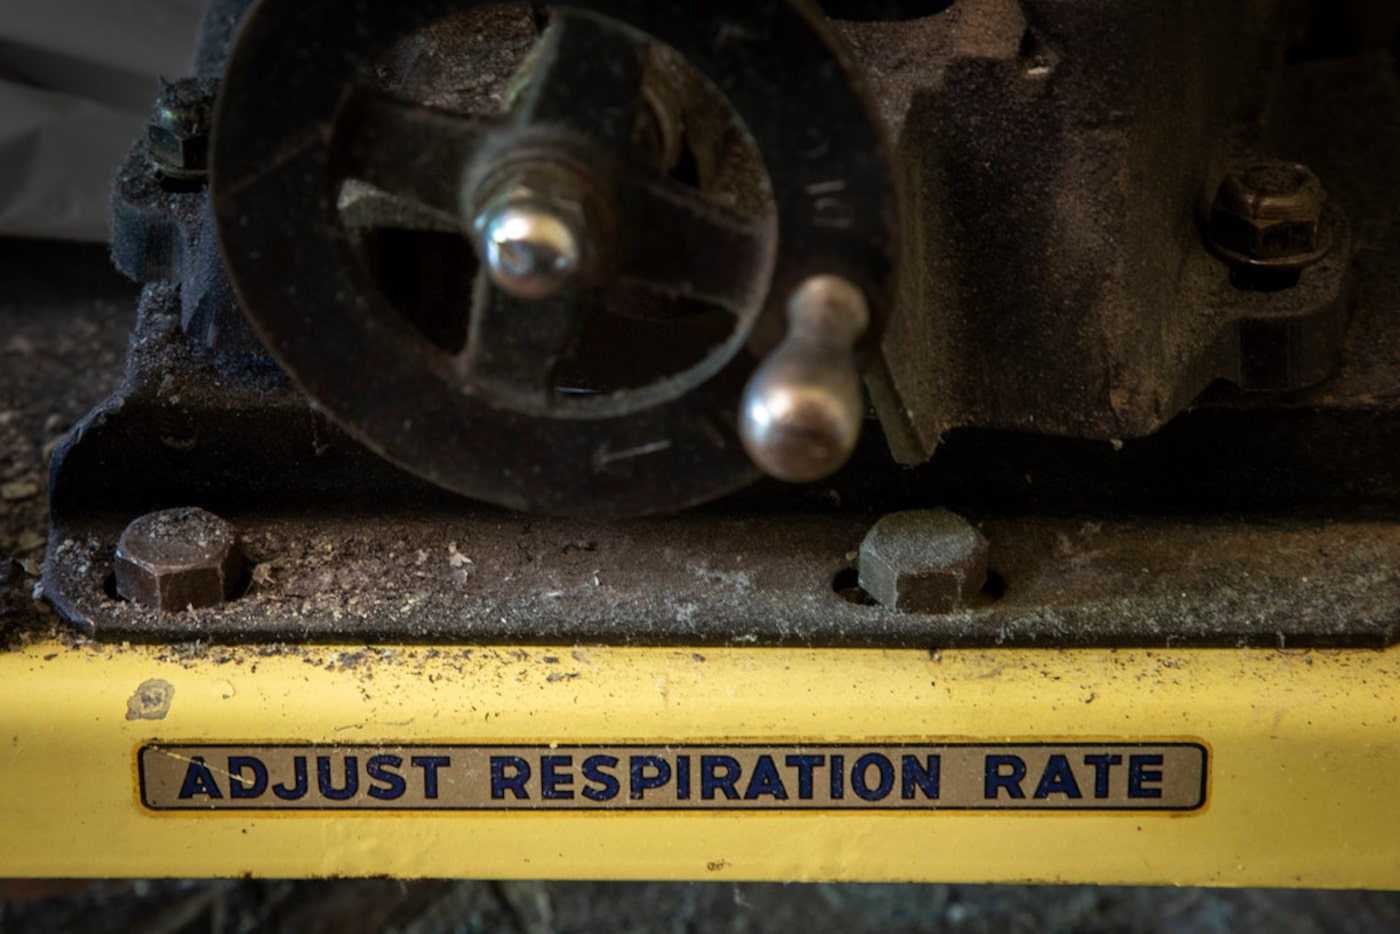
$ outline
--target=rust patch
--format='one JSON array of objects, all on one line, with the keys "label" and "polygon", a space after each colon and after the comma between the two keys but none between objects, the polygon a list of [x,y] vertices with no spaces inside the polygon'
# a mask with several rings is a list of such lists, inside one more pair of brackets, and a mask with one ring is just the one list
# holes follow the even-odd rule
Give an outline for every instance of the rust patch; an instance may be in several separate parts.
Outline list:
[{"label": "rust patch", "polygon": [[175,690],[172,684],[162,679],[150,679],[140,684],[127,703],[126,720],[163,720],[169,712]]}]

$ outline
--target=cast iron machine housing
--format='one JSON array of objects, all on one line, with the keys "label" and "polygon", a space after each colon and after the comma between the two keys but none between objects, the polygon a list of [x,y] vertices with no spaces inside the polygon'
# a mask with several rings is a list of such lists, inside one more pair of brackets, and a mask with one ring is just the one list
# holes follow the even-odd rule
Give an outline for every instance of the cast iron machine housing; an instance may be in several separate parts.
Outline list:
[{"label": "cast iron machine housing", "polygon": [[[488,5],[450,0],[345,4],[233,0],[212,5],[193,77],[171,86],[115,184],[117,266],[146,285],[124,387],[83,422],[53,459],[53,526],[44,593],[74,625],[108,638],[488,639],[859,644],[1388,644],[1395,636],[1400,536],[1395,524],[1394,263],[1359,263],[1359,237],[1390,259],[1389,206],[1397,202],[1393,78],[1365,48],[1366,26],[1396,18],[1381,4],[981,0],[872,4],[623,2]],[[121,575],[140,543],[121,536],[139,516],[195,506],[236,526],[248,569],[240,581],[222,551],[210,600],[140,601]]]}]

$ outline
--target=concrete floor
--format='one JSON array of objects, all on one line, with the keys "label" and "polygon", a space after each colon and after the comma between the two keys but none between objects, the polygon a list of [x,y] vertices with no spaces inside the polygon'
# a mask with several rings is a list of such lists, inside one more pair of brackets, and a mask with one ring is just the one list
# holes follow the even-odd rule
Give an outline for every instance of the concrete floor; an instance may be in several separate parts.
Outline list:
[{"label": "concrete floor", "polygon": [[153,933],[285,931],[518,932],[524,934],[555,932],[807,932],[942,932],[1015,934],[1019,932],[1276,932],[1286,934],[1400,931],[1400,894],[1386,893],[1102,887],[496,882],[349,880],[306,882],[245,880],[205,882],[8,883],[0,887],[0,929],[11,931],[68,930]]}]

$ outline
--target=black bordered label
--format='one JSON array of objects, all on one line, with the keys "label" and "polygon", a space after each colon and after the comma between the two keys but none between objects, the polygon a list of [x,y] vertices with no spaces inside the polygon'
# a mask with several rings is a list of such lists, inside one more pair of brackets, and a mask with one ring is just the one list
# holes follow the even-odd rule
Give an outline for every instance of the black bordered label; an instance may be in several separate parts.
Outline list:
[{"label": "black bordered label", "polygon": [[152,743],[138,749],[139,794],[145,808],[163,811],[254,810],[553,811],[799,810],[1196,811],[1205,806],[1209,756],[1202,742],[1161,742],[770,744],[464,744],[376,745]]}]

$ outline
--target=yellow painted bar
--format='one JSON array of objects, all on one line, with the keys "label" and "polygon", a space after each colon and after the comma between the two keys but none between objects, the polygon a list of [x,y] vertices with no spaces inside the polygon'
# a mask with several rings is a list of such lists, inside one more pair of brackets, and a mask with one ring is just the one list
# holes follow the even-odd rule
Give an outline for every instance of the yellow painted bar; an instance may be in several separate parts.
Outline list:
[{"label": "yellow painted bar", "polygon": [[[848,880],[1023,881],[1396,888],[1400,882],[1400,651],[1132,650],[1005,650],[944,652],[814,649],[216,647],[193,653],[169,647],[77,646],[45,641],[0,655],[0,829],[0,874],[8,876],[329,876]],[[136,790],[135,751],[146,742],[485,743],[749,741],[866,742],[912,739],[974,742],[1200,740],[1211,750],[1207,805],[1194,813],[1001,812],[402,813],[155,813],[142,808]],[[164,717],[134,694],[152,678],[174,687]]]}]

